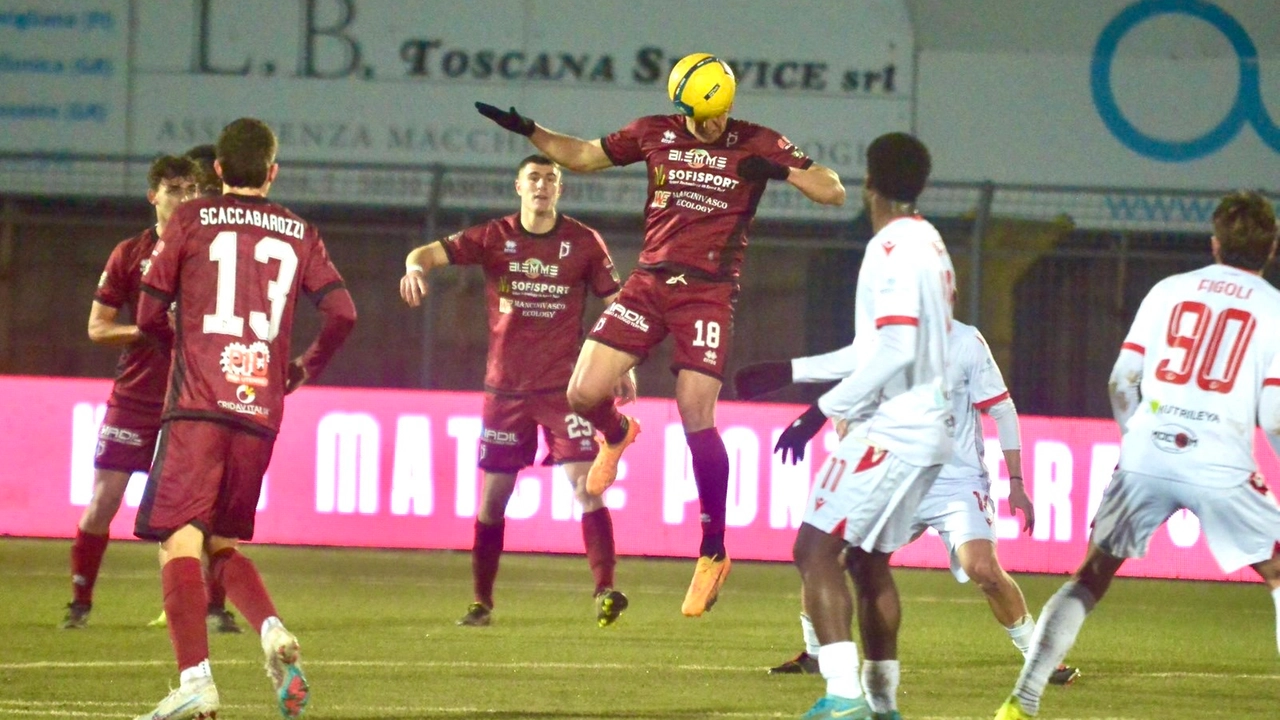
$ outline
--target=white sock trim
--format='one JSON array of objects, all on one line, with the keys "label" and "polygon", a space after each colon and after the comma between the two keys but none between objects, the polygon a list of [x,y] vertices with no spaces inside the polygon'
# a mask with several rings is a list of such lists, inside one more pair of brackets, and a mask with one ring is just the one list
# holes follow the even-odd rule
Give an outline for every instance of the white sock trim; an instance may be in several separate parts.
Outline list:
[{"label": "white sock trim", "polygon": [[800,620],[806,653],[813,657],[817,657],[821,645],[816,634],[816,631],[810,618],[804,613],[800,613]]},{"label": "white sock trim", "polygon": [[271,630],[277,627],[284,628],[282,621],[276,616],[270,616],[264,620],[260,628],[260,635],[264,637]]},{"label": "white sock trim", "polygon": [[198,682],[212,681],[212,675],[211,668],[208,657],[196,665],[182,670],[180,674],[180,684],[185,685]]},{"label": "white sock trim", "polygon": [[827,682],[827,694],[850,699],[862,697],[862,690],[859,678],[860,673],[856,643],[849,641],[844,641],[821,646],[818,653],[820,671]]}]

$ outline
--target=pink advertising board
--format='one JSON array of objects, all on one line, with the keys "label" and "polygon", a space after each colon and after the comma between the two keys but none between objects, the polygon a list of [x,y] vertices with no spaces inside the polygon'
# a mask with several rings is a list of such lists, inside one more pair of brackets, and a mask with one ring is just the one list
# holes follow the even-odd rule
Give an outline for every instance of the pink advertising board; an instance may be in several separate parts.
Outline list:
[{"label": "pink advertising board", "polygon": [[[256,543],[438,549],[469,549],[480,488],[477,458],[481,395],[472,393],[315,387],[291,396],[260,503]],[[0,535],[69,538],[91,493],[96,436],[111,383],[103,380],[0,377],[0,458]],[[1089,525],[1118,456],[1118,433],[1112,421],[1085,419],[1023,417],[1024,474],[1039,517],[1033,536],[1023,535],[1007,507],[1008,477],[992,427],[988,427],[987,460],[996,477],[992,493],[999,506],[995,523],[1001,559],[1009,571],[1070,573],[1084,553]],[[800,466],[782,465],[771,451],[779,432],[804,408],[789,405],[724,402],[717,418],[731,461],[727,544],[734,559],[788,560],[811,481],[837,440],[831,431],[819,435]],[[696,552],[699,537],[697,500],[681,426],[672,400],[645,399],[632,409],[645,431],[623,460],[619,481],[605,496],[614,518],[619,552],[624,555],[689,557]],[[580,511],[561,471],[537,465],[523,472],[508,510],[507,550],[581,553]],[[1189,579],[1224,579],[1203,541],[1195,516],[1180,512],[1156,533],[1148,558],[1126,564],[1122,575]],[[927,535],[895,555],[898,565],[946,568],[947,557],[940,541]],[[111,531],[115,537],[129,537],[145,477],[136,475]],[[1275,478],[1278,465],[1266,442],[1259,440],[1259,457],[1264,474]],[[1255,580],[1248,568],[1227,579]]]}]

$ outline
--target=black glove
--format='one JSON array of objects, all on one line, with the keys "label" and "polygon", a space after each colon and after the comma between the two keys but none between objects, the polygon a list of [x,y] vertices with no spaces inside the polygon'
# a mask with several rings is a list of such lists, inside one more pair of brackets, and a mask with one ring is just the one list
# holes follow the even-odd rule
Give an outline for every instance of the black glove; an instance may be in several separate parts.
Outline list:
[{"label": "black glove", "polygon": [[747,400],[753,399],[759,396],[785,387],[793,382],[792,368],[791,363],[787,362],[767,362],[748,365],[736,371],[733,377],[733,384],[737,398]]},{"label": "black glove", "polygon": [[795,464],[804,458],[806,444],[820,431],[825,424],[827,418],[816,403],[809,408],[786,429],[782,432],[774,449],[774,453],[781,452],[783,463],[787,462],[788,450],[791,455],[791,463]]},{"label": "black glove", "polygon": [[787,180],[791,168],[759,156],[753,155],[746,157],[739,161],[737,168],[737,173],[741,179],[753,182],[771,179],[780,180]]},{"label": "black glove", "polygon": [[485,103],[475,102],[475,107],[480,113],[508,131],[520,134],[527,137],[532,135],[536,125],[533,120],[518,113],[513,106],[509,111],[504,111],[494,106]]}]

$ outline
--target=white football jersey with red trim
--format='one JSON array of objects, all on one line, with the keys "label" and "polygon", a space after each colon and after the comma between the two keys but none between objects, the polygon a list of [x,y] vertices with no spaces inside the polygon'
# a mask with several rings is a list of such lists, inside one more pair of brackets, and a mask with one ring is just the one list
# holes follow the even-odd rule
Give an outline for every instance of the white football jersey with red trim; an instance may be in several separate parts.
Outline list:
[{"label": "white football jersey with red trim", "polygon": [[1219,264],[1163,279],[1145,296],[1122,347],[1142,355],[1139,407],[1127,423],[1121,446],[1121,469],[1209,487],[1235,487],[1248,480],[1256,470],[1254,443],[1260,395],[1263,385],[1280,385],[1280,292],[1257,274]]},{"label": "white football jersey with red trim", "polygon": [[939,479],[969,479],[989,476],[984,462],[985,440],[979,413],[1010,397],[1006,384],[985,340],[975,327],[953,320],[949,337],[947,374],[953,416],[955,420],[955,446],[953,455],[940,472]]},{"label": "white football jersey with red trim", "polygon": [[[879,329],[894,324],[912,325],[918,329],[915,358],[912,364],[889,380],[878,397],[868,398],[856,417],[867,419],[850,430],[850,435],[863,438],[914,465],[927,466],[945,462],[952,452],[951,409],[947,396],[947,336],[952,317],[954,269],[942,238],[931,224],[917,216],[896,219],[880,230],[868,245],[859,273],[855,301],[855,343],[875,343]],[[856,353],[860,359],[870,359],[874,353],[874,345]]]}]

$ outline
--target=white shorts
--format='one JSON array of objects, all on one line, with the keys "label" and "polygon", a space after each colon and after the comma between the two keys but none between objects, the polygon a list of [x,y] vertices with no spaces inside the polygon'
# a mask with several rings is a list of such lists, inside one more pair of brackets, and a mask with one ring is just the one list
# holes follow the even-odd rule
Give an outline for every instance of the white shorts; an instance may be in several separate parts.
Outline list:
[{"label": "white shorts", "polygon": [[996,540],[993,525],[995,518],[995,505],[989,494],[989,482],[980,477],[938,480],[922,501],[914,516],[911,534],[913,541],[931,527],[937,531],[950,556],[950,568],[957,581],[963,583],[968,582],[969,578],[962,568],[956,551],[959,547],[972,540],[988,540],[994,544]]},{"label": "white shorts", "polygon": [[1146,554],[1152,535],[1175,511],[1189,509],[1198,519],[1210,550],[1223,571],[1229,573],[1271,558],[1280,544],[1280,506],[1260,475],[1234,488],[1206,487],[1118,469],[1105,491],[1093,525],[1091,542],[1110,555],[1120,558],[1140,558]]},{"label": "white shorts", "polygon": [[803,521],[822,531],[842,538],[850,544],[866,551],[893,552],[910,542],[913,516],[943,466],[919,467],[905,463],[886,451],[873,447],[858,439],[846,438],[820,469],[810,495]]}]

